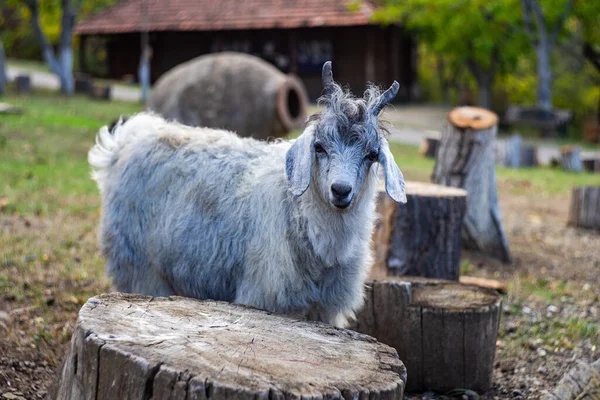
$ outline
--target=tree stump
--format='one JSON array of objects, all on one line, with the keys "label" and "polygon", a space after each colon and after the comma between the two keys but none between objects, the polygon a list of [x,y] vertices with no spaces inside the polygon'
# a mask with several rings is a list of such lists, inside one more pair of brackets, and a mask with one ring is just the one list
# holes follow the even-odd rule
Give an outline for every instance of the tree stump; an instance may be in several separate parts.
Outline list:
[{"label": "tree stump", "polygon": [[437,391],[442,393],[455,388],[463,388],[481,392],[489,390],[492,383],[492,375],[501,308],[501,296],[493,290],[446,281],[412,277],[388,278],[369,282],[365,307],[358,314],[353,329],[375,337],[380,341],[394,347],[406,366],[408,375],[406,386],[408,392]]},{"label": "tree stump", "polygon": [[428,138],[424,138],[421,144],[420,149],[420,154],[425,157],[430,158],[435,158],[437,153],[437,150],[439,146],[439,139],[437,138],[427,137]]},{"label": "tree stump", "polygon": [[469,199],[463,226],[463,246],[477,250],[508,263],[511,259],[508,242],[502,223],[497,193],[494,159],[494,143],[497,131],[498,116],[488,110],[472,107],[459,107],[449,113],[449,122],[443,130],[433,175],[433,181],[438,184],[466,189]]},{"label": "tree stump", "polygon": [[562,146],[560,149],[560,163],[563,169],[567,171],[574,172],[580,172],[583,170],[583,166],[581,158],[581,152],[579,146]]},{"label": "tree stump", "polygon": [[535,146],[524,144],[520,136],[518,135],[514,135],[506,142],[505,149],[504,165],[511,168],[534,167],[538,165],[537,154],[537,150]]},{"label": "tree stump", "polygon": [[76,93],[90,94],[93,89],[93,82],[91,76],[87,74],[79,73],[75,75],[74,84],[74,89]]},{"label": "tree stump", "polygon": [[379,216],[372,238],[374,249],[375,261],[371,277],[410,275],[453,280],[458,280],[460,269],[461,231],[467,203],[467,194],[464,190],[437,185],[417,182],[406,182],[407,204],[397,204],[387,196],[383,185],[379,190],[377,209]]},{"label": "tree stump", "polygon": [[61,376],[58,391],[58,399],[193,399],[224,399],[345,398],[402,399],[407,374],[394,349],[368,336],[324,324],[301,321],[284,316],[225,302],[203,301],[178,297],[160,298],[115,293],[92,298],[82,307]]},{"label": "tree stump", "polygon": [[600,186],[595,187],[589,186],[587,187],[577,187],[572,190],[571,202],[569,216],[569,225],[586,228],[596,229],[600,230]]},{"label": "tree stump", "polygon": [[111,99],[111,89],[110,85],[92,85],[91,91],[89,93],[91,97],[91,98],[99,100],[105,100],[107,101]]},{"label": "tree stump", "polygon": [[32,88],[31,79],[29,75],[19,75],[15,77],[15,80],[16,90],[18,94],[26,94],[31,92]]},{"label": "tree stump", "polygon": [[582,160],[583,168],[587,171],[593,173],[600,173],[600,158],[586,158]]}]

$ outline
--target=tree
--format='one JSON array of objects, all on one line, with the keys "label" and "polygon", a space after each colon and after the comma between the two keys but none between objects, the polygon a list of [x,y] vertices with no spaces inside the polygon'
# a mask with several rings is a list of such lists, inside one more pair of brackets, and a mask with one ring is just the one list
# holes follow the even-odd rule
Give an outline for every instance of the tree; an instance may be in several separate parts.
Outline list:
[{"label": "tree", "polygon": [[[574,10],[574,14],[581,28],[581,33],[583,41],[582,45],[584,58],[594,67],[600,76],[600,29],[598,29],[600,22],[600,2],[578,2]],[[598,125],[600,126],[600,97],[599,95],[596,116]]]},{"label": "tree", "polygon": [[465,0],[383,0],[382,7],[375,12],[374,19],[384,24],[391,23],[401,23],[409,29],[417,32],[420,40],[426,42],[438,55],[452,60],[456,68],[466,68],[477,83],[478,91],[478,105],[487,108],[491,107],[493,83],[498,74],[503,73],[511,68],[523,52],[524,42],[523,38],[507,28],[519,17],[515,13],[514,0],[491,2],[480,0],[469,1]]},{"label": "tree", "polygon": [[[539,107],[546,111],[552,110],[552,97],[551,93],[552,85],[551,51],[556,43],[565,21],[569,15],[573,7],[573,0],[566,0],[562,8],[557,7],[556,1],[546,1],[546,16],[538,0],[521,0],[523,15],[523,19],[525,30],[531,44],[534,48],[537,61],[536,65],[537,71],[537,102]],[[532,15],[535,22],[535,28],[532,22]],[[555,12],[560,9],[559,13]]]},{"label": "tree", "polygon": [[7,81],[7,77],[5,65],[5,57],[2,39],[0,36],[0,96],[4,95],[4,91],[5,85]]},{"label": "tree", "polygon": [[80,10],[82,0],[61,0],[61,9],[62,11],[60,35],[58,47],[58,54],[55,53],[47,37],[42,30],[40,22],[39,0],[28,0],[27,5],[31,13],[31,21],[34,33],[42,47],[43,58],[53,73],[57,75],[60,81],[61,91],[66,94],[72,94],[74,91],[73,68],[73,29],[75,25],[77,16]]}]

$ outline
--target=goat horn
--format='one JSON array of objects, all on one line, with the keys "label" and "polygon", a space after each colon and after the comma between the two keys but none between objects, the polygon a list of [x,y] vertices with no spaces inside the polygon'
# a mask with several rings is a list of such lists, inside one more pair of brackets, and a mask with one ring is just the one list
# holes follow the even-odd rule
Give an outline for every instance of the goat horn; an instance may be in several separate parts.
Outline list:
[{"label": "goat horn", "polygon": [[396,97],[400,86],[398,82],[394,81],[391,87],[386,90],[380,97],[379,101],[376,106],[375,105],[373,109],[373,113],[376,117],[385,106],[389,102]]},{"label": "goat horn", "polygon": [[332,71],[332,61],[328,61],[324,63],[322,71],[322,80],[325,91],[325,92],[329,92],[329,90],[334,84],[333,76]]}]

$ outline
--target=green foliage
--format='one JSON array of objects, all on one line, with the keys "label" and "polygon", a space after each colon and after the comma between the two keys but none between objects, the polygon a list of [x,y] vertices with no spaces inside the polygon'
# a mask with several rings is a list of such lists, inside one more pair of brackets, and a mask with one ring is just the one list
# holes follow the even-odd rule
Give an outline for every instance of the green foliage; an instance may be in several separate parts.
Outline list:
[{"label": "green foliage", "polygon": [[[0,6],[0,29],[3,33],[5,50],[8,57],[23,59],[41,59],[39,44],[34,36],[31,26],[31,14],[24,1],[20,0],[5,0],[4,4]],[[39,0],[41,23],[42,28],[51,43],[55,45],[58,41],[61,29],[62,8],[60,0]],[[79,21],[115,3],[118,0],[82,0],[81,10],[78,16]]]},{"label": "green foliage", "polygon": [[490,2],[483,0],[441,0],[437,1],[427,0],[384,0],[381,8],[375,13],[374,20],[383,24],[400,23],[417,33],[420,40],[426,43],[434,53],[444,55],[450,59],[455,71],[464,67],[465,60],[474,59],[483,69],[490,69],[494,56],[499,57],[501,69],[508,69],[515,63],[525,46],[524,36],[511,30],[520,17],[518,0],[508,0],[496,2]]}]

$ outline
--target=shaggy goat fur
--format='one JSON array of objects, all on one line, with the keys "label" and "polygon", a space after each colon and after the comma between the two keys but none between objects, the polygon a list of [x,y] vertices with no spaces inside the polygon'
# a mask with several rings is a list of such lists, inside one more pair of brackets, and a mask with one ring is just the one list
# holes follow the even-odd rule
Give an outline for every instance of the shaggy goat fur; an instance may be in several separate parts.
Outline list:
[{"label": "shaggy goat fur", "polygon": [[[384,166],[388,191],[397,201],[405,201],[402,177],[394,162],[373,110],[382,99],[378,90],[370,87],[365,99],[357,99],[334,84],[323,99],[325,111],[309,120],[303,133],[296,141],[267,143],[239,137],[232,133],[220,130],[187,127],[149,113],[142,113],[117,123],[111,130],[102,127],[88,157],[102,196],[101,245],[116,290],[158,296],[178,295],[197,298],[231,301],[273,311],[305,316],[342,326],[363,303],[363,286],[371,264],[370,238],[374,220],[378,162]],[[352,190],[344,197],[333,194],[331,187],[337,182]]]}]

